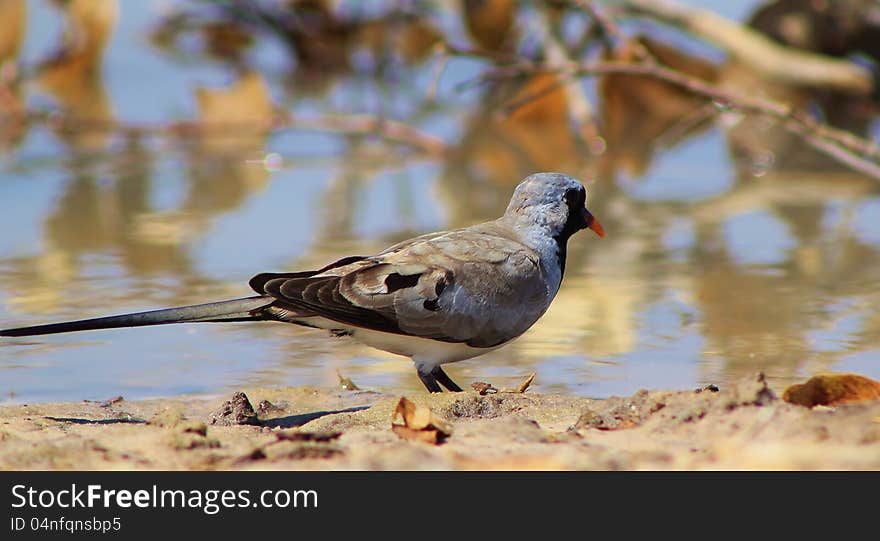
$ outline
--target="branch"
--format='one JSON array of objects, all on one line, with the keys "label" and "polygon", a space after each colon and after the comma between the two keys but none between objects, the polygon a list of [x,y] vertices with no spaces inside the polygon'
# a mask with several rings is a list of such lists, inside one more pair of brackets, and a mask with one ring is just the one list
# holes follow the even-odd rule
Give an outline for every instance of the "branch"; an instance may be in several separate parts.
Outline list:
[{"label": "branch", "polygon": [[713,102],[720,108],[748,114],[764,115],[776,119],[788,130],[800,136],[813,147],[859,171],[880,180],[880,149],[876,142],[864,139],[844,130],[837,129],[822,123],[788,105],[771,99],[753,95],[747,95],[711,84],[702,80],[656,64],[617,62],[605,62],[585,63],[565,69],[523,62],[515,65],[490,71],[483,79],[518,77],[525,73],[550,72],[573,78],[584,76],[611,74],[621,74],[651,77],[668,83]]},{"label": "branch", "polygon": [[867,96],[876,90],[872,75],[868,69],[847,60],[840,60],[778,44],[763,34],[704,9],[681,6],[670,0],[608,0],[608,3],[619,4],[629,13],[648,17],[692,33],[720,47],[741,62],[767,78],[784,84],[825,88],[849,94]]}]

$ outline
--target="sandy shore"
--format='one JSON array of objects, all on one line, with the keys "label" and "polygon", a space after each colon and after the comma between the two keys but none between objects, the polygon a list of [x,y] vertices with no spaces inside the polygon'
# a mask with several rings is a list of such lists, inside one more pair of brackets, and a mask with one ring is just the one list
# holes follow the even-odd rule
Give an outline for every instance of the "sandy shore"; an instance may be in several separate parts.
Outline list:
[{"label": "sandy shore", "polygon": [[308,388],[242,389],[246,397],[192,398],[43,404],[0,407],[0,469],[451,469],[880,469],[880,400],[811,409],[782,401],[767,386],[762,376],[758,375],[729,388],[673,391],[641,391],[631,396],[598,400],[570,396],[504,392],[482,395],[474,391],[433,395],[411,392],[412,427],[392,430],[392,416],[402,397],[367,391]]}]

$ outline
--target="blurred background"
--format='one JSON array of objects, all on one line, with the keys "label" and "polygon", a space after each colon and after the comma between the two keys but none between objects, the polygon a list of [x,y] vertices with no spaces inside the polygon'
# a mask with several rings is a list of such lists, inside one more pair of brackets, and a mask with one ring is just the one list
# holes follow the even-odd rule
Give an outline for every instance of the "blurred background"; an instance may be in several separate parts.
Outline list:
[{"label": "blurred background", "polygon": [[[0,327],[10,327],[218,300],[251,294],[246,281],[257,272],[311,269],[348,254],[368,254],[412,235],[496,218],[520,179],[536,171],[562,171],[584,180],[590,191],[589,207],[607,229],[605,240],[583,233],[572,238],[565,282],[548,314],[519,340],[486,356],[448,366],[449,374],[463,385],[478,380],[509,388],[536,370],[535,390],[601,397],[649,389],[722,385],[759,370],[778,388],[821,371],[853,371],[880,380],[880,180],[833,159],[766,117],[741,114],[652,78],[610,73],[570,80],[548,72],[493,78],[504,58],[551,59],[561,51],[571,59],[649,57],[690,76],[750,95],[765,95],[804,109],[815,118],[869,139],[876,137],[876,98],[770,81],[720,49],[681,31],[641,19],[621,17],[614,47],[581,3],[500,0],[391,1],[269,0],[230,1],[0,0],[0,311]],[[398,393],[422,389],[409,360],[295,326],[262,323],[162,326],[0,341],[0,402],[12,403],[225,392],[246,385],[338,385],[337,370],[363,387]],[[817,2],[693,1],[681,5],[710,10],[790,47],[872,67],[880,54],[880,19],[875,2],[848,0]]]}]

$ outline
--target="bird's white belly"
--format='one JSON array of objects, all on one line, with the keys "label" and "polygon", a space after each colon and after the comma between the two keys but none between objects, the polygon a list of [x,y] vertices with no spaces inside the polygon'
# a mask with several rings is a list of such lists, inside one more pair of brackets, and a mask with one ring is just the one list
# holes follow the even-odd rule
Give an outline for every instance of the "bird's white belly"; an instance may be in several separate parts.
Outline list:
[{"label": "bird's white belly", "polygon": [[463,343],[446,342],[424,338],[346,326],[342,324],[319,317],[302,318],[307,324],[326,329],[344,329],[352,339],[369,346],[387,352],[412,358],[417,365],[422,366],[434,367],[442,364],[469,359],[493,351],[505,344],[487,348],[475,348]]},{"label": "bird's white belly", "polygon": [[369,346],[388,352],[413,358],[418,365],[437,366],[441,364],[459,361],[475,357],[496,349],[501,346],[486,348],[475,348],[463,343],[444,342],[435,340],[362,329],[355,329],[352,336],[356,340]]}]

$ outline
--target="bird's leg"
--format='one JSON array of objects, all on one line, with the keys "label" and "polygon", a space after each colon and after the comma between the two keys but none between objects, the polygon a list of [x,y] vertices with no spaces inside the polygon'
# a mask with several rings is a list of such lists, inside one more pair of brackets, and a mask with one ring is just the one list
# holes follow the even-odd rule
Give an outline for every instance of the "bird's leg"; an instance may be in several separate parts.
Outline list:
[{"label": "bird's leg", "polygon": [[438,383],[435,371],[429,368],[425,369],[417,365],[417,372],[420,379],[426,388],[431,393],[438,393],[442,392],[442,389]]},{"label": "bird's leg", "polygon": [[431,374],[435,379],[435,380],[441,384],[447,389],[452,392],[462,392],[463,390],[444,372],[439,365],[432,370]]}]

